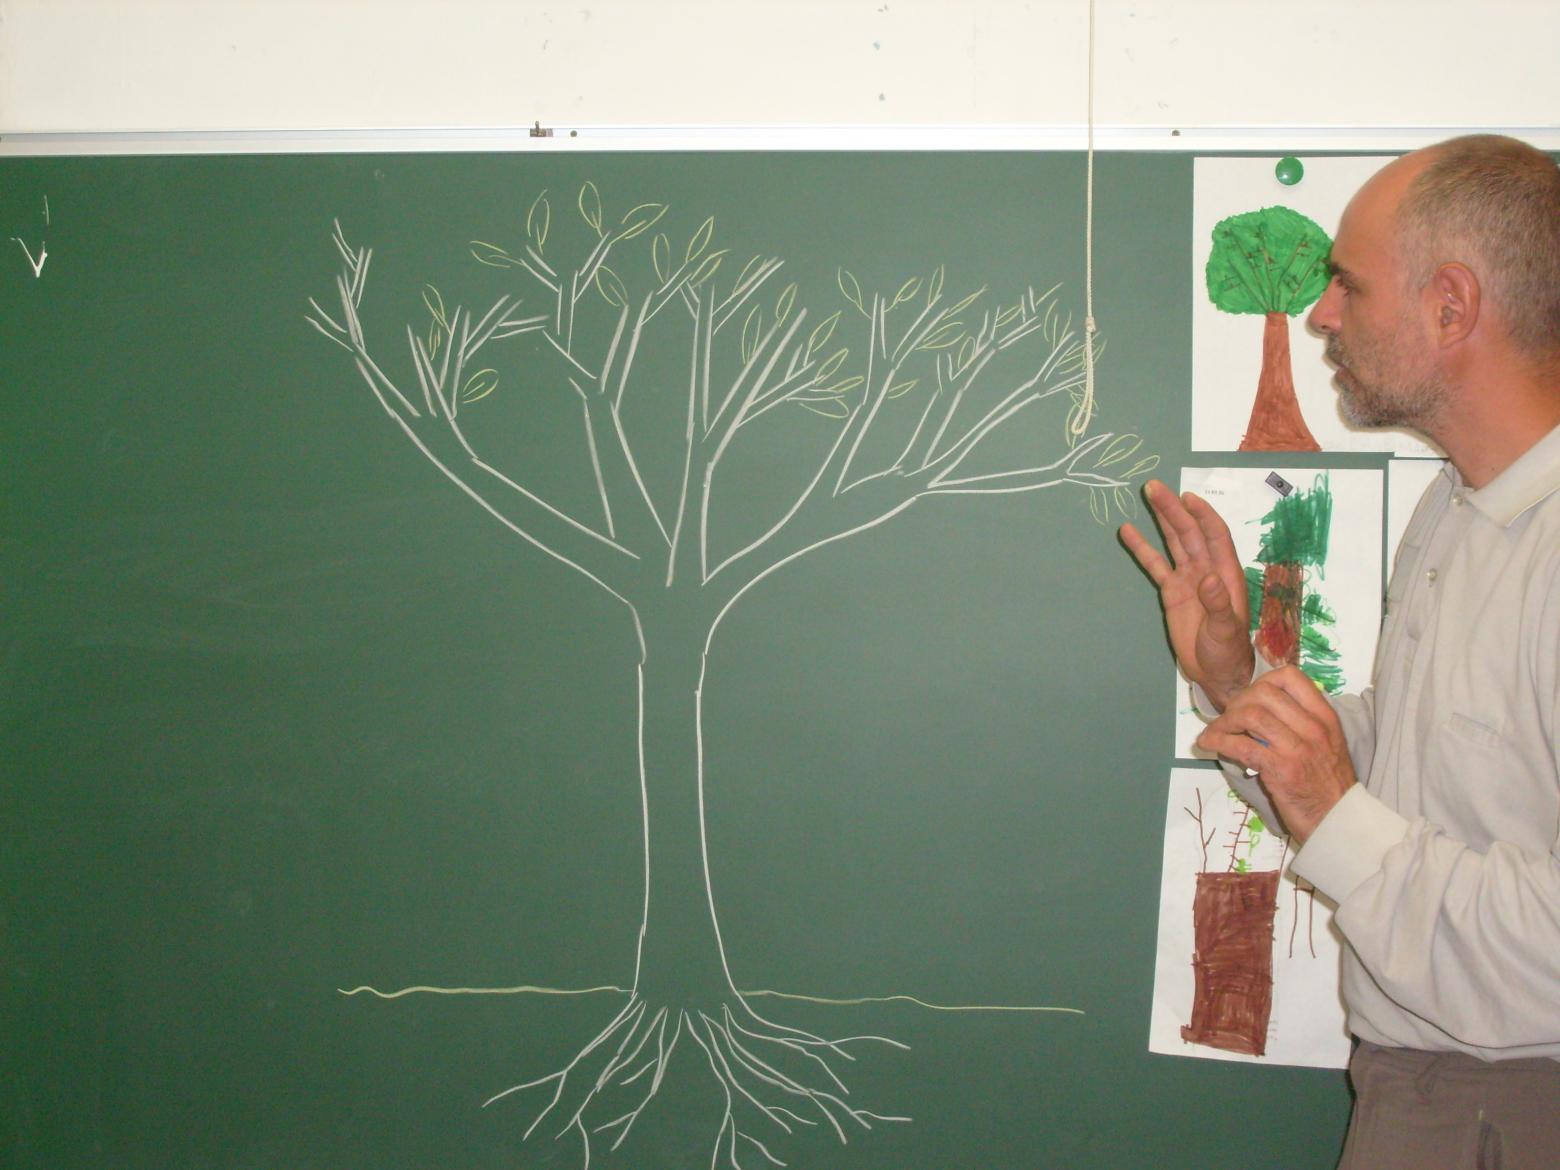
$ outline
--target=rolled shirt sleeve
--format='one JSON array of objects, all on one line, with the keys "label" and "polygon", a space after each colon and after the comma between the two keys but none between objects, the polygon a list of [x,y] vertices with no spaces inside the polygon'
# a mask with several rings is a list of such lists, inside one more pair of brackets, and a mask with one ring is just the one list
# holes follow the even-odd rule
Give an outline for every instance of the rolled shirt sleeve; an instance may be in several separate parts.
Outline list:
[{"label": "rolled shirt sleeve", "polygon": [[1400,1009],[1397,1033],[1377,1041],[1435,1049],[1454,1045],[1492,1056],[1552,1055],[1560,1045],[1560,865],[1551,854],[1530,854],[1511,844],[1497,841],[1480,853],[1423,818],[1406,818],[1357,785],[1328,813],[1293,861],[1293,870],[1339,904],[1335,919],[1372,983],[1366,1005],[1381,998]]}]

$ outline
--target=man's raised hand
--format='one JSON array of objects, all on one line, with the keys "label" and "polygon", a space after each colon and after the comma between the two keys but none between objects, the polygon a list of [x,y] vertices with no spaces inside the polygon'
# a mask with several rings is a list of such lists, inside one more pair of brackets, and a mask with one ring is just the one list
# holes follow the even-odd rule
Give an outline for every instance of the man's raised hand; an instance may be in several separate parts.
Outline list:
[{"label": "man's raised hand", "polygon": [[1201,686],[1212,703],[1221,711],[1235,692],[1249,683],[1254,673],[1245,578],[1226,523],[1208,503],[1191,492],[1179,497],[1162,482],[1154,479],[1145,486],[1145,496],[1164,538],[1168,559],[1132,524],[1123,525],[1119,535],[1129,551],[1158,588],[1171,646],[1184,675]]}]

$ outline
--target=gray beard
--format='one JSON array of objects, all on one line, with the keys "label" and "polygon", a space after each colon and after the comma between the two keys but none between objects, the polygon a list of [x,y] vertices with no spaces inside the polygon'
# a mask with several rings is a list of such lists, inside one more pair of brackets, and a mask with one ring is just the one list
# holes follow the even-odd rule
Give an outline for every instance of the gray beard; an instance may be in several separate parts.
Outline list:
[{"label": "gray beard", "polygon": [[1395,385],[1384,389],[1381,385],[1365,386],[1353,372],[1341,348],[1329,343],[1325,352],[1328,360],[1349,370],[1349,377],[1338,376],[1340,413],[1351,426],[1368,429],[1406,427],[1422,432],[1438,411],[1444,398],[1444,388],[1439,378],[1432,375],[1412,383]]}]

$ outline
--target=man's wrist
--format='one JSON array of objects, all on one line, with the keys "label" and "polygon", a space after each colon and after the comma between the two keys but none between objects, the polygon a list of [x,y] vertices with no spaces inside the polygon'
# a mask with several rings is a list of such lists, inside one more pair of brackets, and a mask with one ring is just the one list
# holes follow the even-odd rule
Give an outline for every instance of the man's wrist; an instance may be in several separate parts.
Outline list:
[{"label": "man's wrist", "polygon": [[1243,678],[1238,681],[1224,680],[1205,680],[1200,685],[1205,696],[1218,713],[1222,713],[1232,698],[1242,690],[1249,686],[1254,674],[1254,668],[1248,670]]},{"label": "man's wrist", "polygon": [[1342,903],[1366,880],[1379,871],[1385,854],[1408,835],[1411,822],[1367,791],[1363,785],[1356,783],[1348,788],[1339,800],[1315,826],[1293,861],[1294,872],[1336,902]]}]

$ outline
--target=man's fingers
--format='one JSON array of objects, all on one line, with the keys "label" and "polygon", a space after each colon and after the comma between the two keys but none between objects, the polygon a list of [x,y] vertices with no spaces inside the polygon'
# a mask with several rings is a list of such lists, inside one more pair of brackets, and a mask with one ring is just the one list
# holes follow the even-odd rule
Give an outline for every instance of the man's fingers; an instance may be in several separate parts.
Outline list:
[{"label": "man's fingers", "polygon": [[1222,579],[1211,573],[1206,575],[1199,581],[1197,590],[1199,599],[1209,614],[1210,619],[1223,623],[1228,623],[1234,620],[1233,601]]},{"label": "man's fingers", "polygon": [[1205,500],[1193,493],[1185,493],[1185,508],[1198,524],[1205,550],[1214,570],[1224,582],[1227,589],[1231,590],[1232,602],[1238,610],[1244,610],[1245,575],[1228,526],[1216,510]]},{"label": "man's fingers", "polygon": [[1177,567],[1186,565],[1193,557],[1202,555],[1201,539],[1197,534],[1198,526],[1186,511],[1183,501],[1161,481],[1153,480],[1145,488],[1145,496],[1160,528],[1168,553]]},{"label": "man's fingers", "polygon": [[1260,682],[1282,693],[1299,708],[1316,718],[1323,718],[1333,711],[1317,684],[1295,666],[1289,665],[1264,675]]},{"label": "man's fingers", "polygon": [[1254,772],[1262,772],[1272,757],[1271,748],[1249,734],[1221,731],[1211,724],[1200,733],[1195,742],[1197,747],[1231,761]]},{"label": "man's fingers", "polygon": [[1162,586],[1171,574],[1172,570],[1168,561],[1146,538],[1132,523],[1122,525],[1119,534],[1123,543],[1139,565],[1145,571],[1156,586]]},{"label": "man's fingers", "polygon": [[1207,726],[1197,744],[1262,776],[1262,783],[1280,819],[1297,842],[1303,844],[1317,824],[1357,780],[1335,713],[1299,669],[1285,666],[1258,679],[1234,697],[1222,715]]},{"label": "man's fingers", "polygon": [[[1155,510],[1167,527],[1166,540],[1178,565],[1190,562],[1204,563],[1209,559],[1202,527],[1186,506],[1182,499],[1167,491],[1165,497],[1165,507]],[[1195,500],[1195,496],[1188,493],[1188,497]]]},{"label": "man's fingers", "polygon": [[1249,645],[1250,631],[1244,607],[1238,606],[1225,584],[1217,575],[1209,573],[1198,583],[1197,596],[1206,614],[1206,630],[1204,636],[1214,643],[1238,644],[1243,647]]},{"label": "man's fingers", "polygon": [[[1223,723],[1221,730],[1246,734],[1264,739],[1277,750],[1285,750],[1306,742],[1315,742],[1326,733],[1326,720],[1318,710],[1296,699],[1289,689],[1296,686],[1293,676],[1298,676],[1301,685],[1310,689],[1310,697],[1317,697],[1315,686],[1297,667],[1285,667],[1261,677],[1239,693],[1213,724]],[[1322,706],[1329,716],[1332,708],[1322,700]]]},{"label": "man's fingers", "polygon": [[1226,709],[1204,729],[1203,736],[1211,740],[1219,736],[1221,740],[1257,738],[1268,746],[1281,748],[1291,736],[1289,728],[1262,704],[1250,702],[1243,691]]},{"label": "man's fingers", "polygon": [[1252,696],[1254,685],[1238,693],[1222,713],[1209,723],[1197,738],[1197,746],[1259,772],[1274,756],[1291,742],[1294,733],[1270,710],[1266,702]]}]

